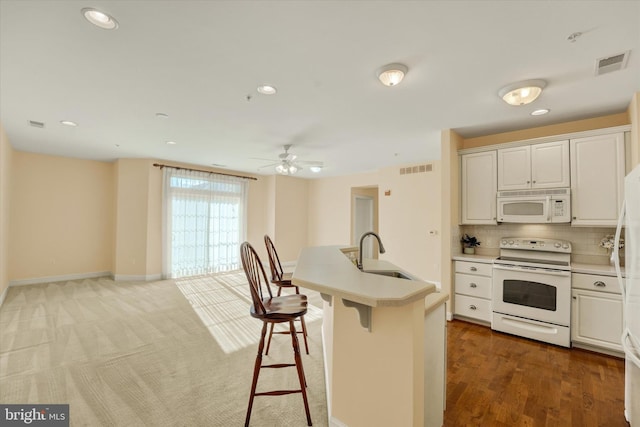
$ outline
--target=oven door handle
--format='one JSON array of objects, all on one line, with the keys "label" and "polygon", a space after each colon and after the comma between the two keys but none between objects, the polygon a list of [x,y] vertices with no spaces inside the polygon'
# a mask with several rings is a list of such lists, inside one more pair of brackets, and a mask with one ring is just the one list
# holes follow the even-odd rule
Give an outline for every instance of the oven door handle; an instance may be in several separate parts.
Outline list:
[{"label": "oven door handle", "polygon": [[498,265],[494,264],[493,269],[508,271],[529,272],[538,273],[542,273],[547,275],[560,276],[566,277],[571,275],[570,271],[553,270],[549,270],[545,269],[532,267],[530,268],[525,268],[514,266],[516,267],[505,267]]}]

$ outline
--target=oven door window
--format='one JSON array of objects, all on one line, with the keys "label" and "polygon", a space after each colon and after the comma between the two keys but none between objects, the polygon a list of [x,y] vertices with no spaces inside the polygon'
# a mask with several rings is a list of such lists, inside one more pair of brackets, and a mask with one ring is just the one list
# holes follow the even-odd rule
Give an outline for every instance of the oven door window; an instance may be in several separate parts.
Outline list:
[{"label": "oven door window", "polygon": [[556,311],[557,301],[557,287],[536,282],[521,280],[503,280],[503,302],[530,307],[552,311]]}]

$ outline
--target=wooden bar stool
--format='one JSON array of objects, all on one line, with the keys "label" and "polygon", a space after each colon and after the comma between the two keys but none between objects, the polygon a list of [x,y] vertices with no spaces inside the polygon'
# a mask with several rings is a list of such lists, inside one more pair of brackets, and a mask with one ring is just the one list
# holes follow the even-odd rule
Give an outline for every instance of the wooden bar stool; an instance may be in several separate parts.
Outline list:
[{"label": "wooden bar stool", "polygon": [[[307,296],[298,294],[274,297],[261,262],[255,250],[247,241],[241,245],[241,257],[244,270],[249,283],[252,300],[252,305],[250,311],[252,317],[262,320],[263,326],[254,367],[253,379],[245,423],[245,427],[249,425],[253,402],[255,396],[275,396],[296,393],[302,393],[308,426],[312,426],[306,391],[306,383],[294,321],[304,315],[307,311]],[[289,322],[289,332],[291,336],[295,363],[262,365],[262,360],[266,333],[268,324],[283,323]],[[300,385],[300,389],[292,390],[278,390],[262,392],[255,392],[261,368],[279,368],[296,366]]]},{"label": "wooden bar stool", "polygon": [[[281,296],[282,290],[284,288],[295,288],[295,293],[300,294],[298,286],[292,284],[291,273],[284,273],[274,244],[268,235],[264,235],[264,240],[268,255],[271,274],[271,282],[278,287],[277,296]],[[302,331],[297,332],[303,335],[306,353],[309,354],[306,324],[303,316],[299,319],[302,326]],[[271,341],[274,330],[274,325],[271,324],[267,345],[267,348],[265,354],[268,355]],[[280,334],[289,334],[288,330],[281,332],[274,332]]]}]

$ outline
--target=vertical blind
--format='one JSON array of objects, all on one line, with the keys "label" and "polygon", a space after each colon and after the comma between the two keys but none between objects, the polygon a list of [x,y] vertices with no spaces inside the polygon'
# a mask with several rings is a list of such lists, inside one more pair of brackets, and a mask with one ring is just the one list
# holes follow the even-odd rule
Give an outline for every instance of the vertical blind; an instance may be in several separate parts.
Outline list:
[{"label": "vertical blind", "polygon": [[163,168],[164,191],[163,196],[163,225],[164,229],[163,246],[163,277],[174,278],[241,269],[240,244],[246,239],[247,183],[245,179],[183,169]]}]

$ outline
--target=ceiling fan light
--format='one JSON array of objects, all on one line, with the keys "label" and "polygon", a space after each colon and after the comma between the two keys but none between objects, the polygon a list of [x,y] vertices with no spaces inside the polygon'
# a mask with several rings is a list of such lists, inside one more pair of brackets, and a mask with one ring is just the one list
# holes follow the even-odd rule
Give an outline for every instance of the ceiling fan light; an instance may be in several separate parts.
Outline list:
[{"label": "ceiling fan light", "polygon": [[538,98],[546,84],[545,80],[528,80],[505,86],[499,90],[498,94],[504,101],[510,105],[519,106],[529,104]]},{"label": "ceiling fan light", "polygon": [[276,172],[282,174],[286,174],[285,167],[281,164],[280,164],[275,167]]},{"label": "ceiling fan light", "polygon": [[376,74],[381,83],[388,87],[395,86],[401,82],[408,71],[408,67],[402,64],[397,63],[393,63],[384,66],[377,70]]},{"label": "ceiling fan light", "polygon": [[298,168],[294,165],[290,165],[288,169],[289,173],[291,174],[295,174],[298,170]]}]

